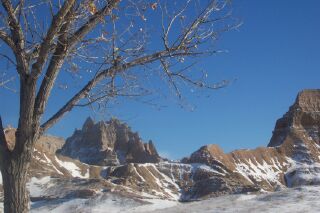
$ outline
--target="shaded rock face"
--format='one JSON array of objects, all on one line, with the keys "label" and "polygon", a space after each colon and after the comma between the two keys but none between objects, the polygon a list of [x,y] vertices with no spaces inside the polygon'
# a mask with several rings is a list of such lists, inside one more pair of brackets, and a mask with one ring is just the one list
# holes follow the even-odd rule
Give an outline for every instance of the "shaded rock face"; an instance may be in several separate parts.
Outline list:
[{"label": "shaded rock face", "polygon": [[66,142],[62,148],[58,152],[59,154],[78,159],[82,162],[89,164],[104,166],[119,165],[129,163],[155,163],[160,161],[161,159],[157,152],[151,140],[147,143],[142,142],[138,134],[133,132],[126,124],[120,122],[119,120],[113,119],[107,122],[99,121],[101,122],[96,123],[89,117],[85,122],[81,130],[76,130],[72,136],[66,140]]}]

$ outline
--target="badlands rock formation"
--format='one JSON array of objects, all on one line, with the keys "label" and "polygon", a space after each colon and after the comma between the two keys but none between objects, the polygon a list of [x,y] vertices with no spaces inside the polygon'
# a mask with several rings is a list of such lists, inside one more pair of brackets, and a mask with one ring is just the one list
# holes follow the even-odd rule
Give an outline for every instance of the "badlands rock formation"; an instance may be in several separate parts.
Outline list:
[{"label": "badlands rock formation", "polygon": [[277,121],[273,134],[268,147],[262,147],[252,150],[237,150],[226,154],[216,145],[210,145],[202,147],[188,158],[183,159],[183,163],[200,163],[205,164],[226,175],[219,180],[228,186],[232,186],[225,177],[229,176],[234,178],[240,182],[237,186],[241,185],[246,186],[257,187],[264,190],[271,191],[278,189],[279,187],[320,184],[320,152],[319,148],[320,106],[320,90],[306,90],[299,93],[294,104],[290,107],[288,112],[282,118]]},{"label": "badlands rock formation", "polygon": [[[174,162],[161,159],[152,142],[143,143],[138,134],[133,132],[127,125],[115,119],[105,122],[94,123],[92,119],[88,118],[81,129],[76,131],[66,142],[58,138],[50,136],[45,136],[37,142],[30,169],[30,185],[34,184],[35,177],[37,181],[45,180],[41,186],[42,192],[32,196],[33,200],[93,197],[106,193],[112,193],[137,199],[148,198],[156,198],[188,201],[226,194],[267,191],[274,191],[286,187],[305,185],[320,184],[320,147],[319,143],[320,109],[320,90],[306,90],[299,93],[295,102],[284,116],[277,121],[268,147],[262,147],[252,150],[237,150],[226,154],[216,145],[206,145],[180,161]],[[14,141],[14,129],[10,129],[5,131],[7,137]]]},{"label": "badlands rock formation", "polygon": [[95,124],[91,118],[87,118],[81,130],[75,130],[74,134],[69,138],[67,139],[65,144],[58,152],[59,154],[73,158],[85,163],[103,166],[118,165],[122,165],[128,163],[158,163],[161,159],[156,150],[151,140],[147,143],[143,143],[137,133],[131,131],[130,127],[116,119],[112,119],[108,122],[101,121]]},{"label": "badlands rock formation", "polygon": [[320,184],[320,154],[319,150],[320,146],[320,131],[320,90],[306,90],[299,93],[294,104],[290,108],[286,114],[276,122],[275,130],[268,146],[269,147],[275,147],[281,150],[283,155],[286,156],[291,166],[289,170],[286,173],[287,186],[295,186],[305,184]]},{"label": "badlands rock formation", "polygon": [[299,93],[294,104],[290,107],[288,112],[276,123],[275,130],[268,147],[262,147],[252,150],[237,150],[230,153],[225,153],[216,145],[210,145],[204,146],[180,162],[175,163],[165,162],[146,166],[136,164],[129,166],[125,165],[116,168],[110,167],[107,178],[120,179],[120,184],[137,187],[148,188],[154,190],[154,187],[146,186],[142,183],[153,183],[142,178],[154,173],[155,169],[172,180],[179,192],[179,198],[185,200],[202,198],[224,194],[235,193],[279,190],[284,187],[318,184],[320,180],[319,147],[320,101],[320,90],[306,90]]}]

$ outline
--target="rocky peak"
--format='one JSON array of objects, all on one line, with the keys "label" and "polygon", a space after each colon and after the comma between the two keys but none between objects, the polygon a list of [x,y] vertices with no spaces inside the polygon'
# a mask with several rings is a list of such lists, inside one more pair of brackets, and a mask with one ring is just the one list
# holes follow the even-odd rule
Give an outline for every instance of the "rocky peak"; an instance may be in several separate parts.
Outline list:
[{"label": "rocky peak", "polygon": [[72,136],[68,138],[65,145],[59,151],[60,154],[78,159],[85,163],[97,165],[105,165],[103,166],[125,164],[130,162],[135,163],[159,162],[161,159],[152,143],[143,143],[138,133],[132,131],[130,127],[125,123],[123,123],[117,119],[113,118],[107,122],[101,121],[96,123],[89,117],[84,124],[82,130],[76,130]]},{"label": "rocky peak", "polygon": [[320,112],[320,89],[311,89],[307,90],[304,90],[299,93],[297,97],[296,102],[295,104],[299,106],[300,109],[306,112],[312,112],[312,113],[316,112]]},{"label": "rocky peak", "polygon": [[90,117],[88,117],[84,123],[82,129],[82,130],[87,131],[89,129],[91,129],[94,125],[94,120]]},{"label": "rocky peak", "polygon": [[319,144],[319,140],[320,112],[320,90],[302,90],[298,95],[294,104],[290,107],[288,112],[281,118],[276,122],[275,128],[273,132],[273,135],[268,146],[279,146],[287,139],[292,136],[312,138],[315,142]]},{"label": "rocky peak", "polygon": [[124,127],[129,128],[127,124],[125,123],[123,123],[118,119],[114,117],[113,117],[108,121],[105,122],[109,125],[111,125],[115,127],[126,126]]},{"label": "rocky peak", "polygon": [[198,150],[190,155],[190,157],[188,158],[183,159],[183,162],[188,163],[201,163],[205,164],[210,165],[217,159],[222,157],[224,154],[220,147],[218,145],[214,144],[209,144],[211,145],[207,145],[203,146]]},{"label": "rocky peak", "polygon": [[151,154],[156,154],[157,152],[155,147],[152,141],[153,140],[149,140],[149,142],[145,144],[145,148],[146,152],[150,153]]}]

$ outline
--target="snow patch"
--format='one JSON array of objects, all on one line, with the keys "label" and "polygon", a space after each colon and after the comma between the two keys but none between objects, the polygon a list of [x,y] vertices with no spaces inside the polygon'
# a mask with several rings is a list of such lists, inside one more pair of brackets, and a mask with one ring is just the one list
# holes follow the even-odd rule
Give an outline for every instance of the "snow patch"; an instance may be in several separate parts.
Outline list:
[{"label": "snow patch", "polygon": [[310,164],[293,160],[288,158],[289,163],[290,161],[291,167],[287,170],[286,175],[286,179],[289,187],[305,185],[309,185],[320,184],[320,164],[318,163],[314,163]]},{"label": "snow patch", "polygon": [[30,192],[30,196],[34,197],[38,197],[43,195],[47,187],[47,186],[51,179],[50,176],[47,176],[40,178],[33,177],[29,180],[31,181],[27,183],[27,188],[28,188]]},{"label": "snow patch", "polygon": [[281,174],[281,169],[279,168],[280,164],[277,160],[277,162],[273,160],[272,159],[272,164],[268,164],[267,162],[263,160],[262,164],[255,160],[253,164],[250,158],[249,160],[240,163],[236,163],[236,171],[239,173],[249,181],[252,183],[252,179],[256,180],[257,181],[261,181],[265,180],[266,181],[271,185],[275,183],[280,184],[281,184],[278,179],[279,175],[280,172]]},{"label": "snow patch", "polygon": [[207,165],[198,163],[193,163],[192,165],[191,163],[192,171],[195,172],[197,170],[203,170],[214,173],[224,176],[225,176],[225,174],[218,171]]},{"label": "snow patch", "polygon": [[57,167],[56,169],[56,167],[52,162],[46,155],[47,154],[43,154],[45,158],[48,163],[47,164],[52,166],[54,170],[58,172],[58,174],[64,175],[63,174]]},{"label": "snow patch", "polygon": [[81,169],[75,164],[76,163],[63,161],[59,160],[55,155],[55,159],[58,164],[62,167],[66,169],[66,170],[70,172],[73,177],[85,178],[89,178],[89,168],[84,176],[83,174],[82,176],[81,172]]},{"label": "snow patch", "polygon": [[[175,200],[179,200],[181,195],[180,190],[181,190],[180,188],[171,178],[164,174],[159,171],[154,164],[147,164],[147,166],[149,166],[153,168],[162,178],[163,179],[160,179],[156,177],[148,170],[149,172],[153,177],[156,181],[156,182],[169,196]],[[171,189],[170,185],[175,187],[174,188],[177,190],[178,193],[176,193],[169,189],[170,187]]]}]

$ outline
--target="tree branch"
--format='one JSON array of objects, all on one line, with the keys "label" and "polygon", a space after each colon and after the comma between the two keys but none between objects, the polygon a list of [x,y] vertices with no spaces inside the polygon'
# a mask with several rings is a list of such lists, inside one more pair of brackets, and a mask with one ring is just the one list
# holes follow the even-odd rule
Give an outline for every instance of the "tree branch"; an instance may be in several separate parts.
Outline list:
[{"label": "tree branch", "polygon": [[196,81],[189,78],[182,74],[178,73],[172,73],[169,75],[173,76],[178,77],[185,81],[186,82],[191,84],[197,87],[209,89],[219,89],[224,87],[228,85],[229,83],[230,82],[225,80],[215,84],[210,85],[203,83],[205,82],[200,81]]},{"label": "tree branch", "polygon": [[12,77],[8,79],[1,82],[0,83],[0,87],[5,87],[6,84],[14,80],[15,77]]},{"label": "tree branch", "polygon": [[1,30],[0,31],[0,39],[4,41],[13,51],[15,53],[17,52],[16,49],[15,43],[14,42],[10,36],[5,32]]},{"label": "tree branch", "polygon": [[88,94],[90,90],[94,87],[101,81],[109,77],[113,77],[116,73],[123,72],[128,69],[136,66],[154,62],[155,61],[164,58],[181,55],[187,55],[191,53],[182,53],[170,54],[170,50],[160,51],[150,55],[140,57],[130,62],[111,67],[99,73],[91,80],[75,95],[59,110],[49,119],[41,125],[41,132],[44,132],[61,119],[64,114],[72,110],[73,107],[83,98]]},{"label": "tree branch", "polygon": [[71,24],[71,20],[67,21],[69,22],[64,23],[60,31],[60,35],[58,39],[58,44],[54,53],[49,63],[46,74],[42,82],[38,93],[36,99],[34,109],[35,110],[34,119],[37,122],[40,117],[44,112],[45,107],[49,97],[55,81],[57,77],[61,67],[64,59],[67,53],[68,49],[66,42],[67,37],[68,33],[69,27]]},{"label": "tree branch", "polygon": [[59,31],[64,21],[69,22],[68,18],[64,19],[73,6],[75,2],[75,0],[66,0],[63,5],[62,7],[57,14],[53,17],[51,25],[44,40],[40,46],[39,51],[38,57],[37,61],[33,64],[31,73],[34,78],[37,78],[41,73],[41,71],[46,60],[49,54],[51,49],[51,45],[55,37]]},{"label": "tree branch", "polygon": [[174,45],[176,45],[178,41],[181,44],[179,45],[183,45],[187,43],[188,43],[189,37],[191,35],[198,29],[199,25],[200,25],[206,21],[210,15],[214,10],[216,7],[217,2],[215,1],[210,1],[209,5],[203,10],[200,14],[192,23],[188,28],[185,33],[174,42]]},{"label": "tree branch", "polygon": [[119,0],[115,0],[109,3],[102,9],[94,15],[92,17],[89,21],[85,24],[76,32],[72,35],[70,39],[67,39],[68,31],[72,21],[72,14],[70,10],[66,23],[62,26],[61,30],[61,34],[58,40],[58,45],[53,55],[48,67],[45,77],[42,82],[36,100],[34,108],[36,112],[34,116],[34,121],[38,122],[39,119],[44,112],[45,108],[47,102],[54,84],[64,60],[68,52],[77,43],[88,33],[92,30],[104,16],[110,14],[111,10],[114,8],[118,1]]},{"label": "tree branch", "polygon": [[111,12],[117,5],[120,0],[109,0],[105,6],[100,10],[90,17],[90,19],[82,26],[71,36],[70,37],[68,41],[68,44],[72,46],[76,44],[78,42],[86,35],[100,22],[103,17],[109,15]]},{"label": "tree branch", "polygon": [[8,19],[9,23],[8,23],[11,29],[12,33],[12,35],[17,45],[19,45],[22,50],[24,47],[24,38],[21,26],[20,27],[19,22],[17,19],[15,15],[15,11],[10,0],[1,0],[2,4],[4,8],[8,14]]},{"label": "tree branch", "polygon": [[160,59],[162,60],[160,60],[163,68],[168,78],[170,83],[174,88],[177,95],[181,100],[182,96],[178,87],[172,77],[172,73],[169,69],[169,67],[168,63],[164,60]]},{"label": "tree branch", "polygon": [[14,42],[16,48],[14,49],[13,50],[15,54],[17,60],[17,64],[18,66],[17,70],[19,74],[23,75],[27,74],[28,66],[25,55],[24,46],[25,45],[24,36],[23,32],[18,20],[15,15],[15,11],[10,0],[1,0],[2,4],[4,8],[8,14],[8,24],[10,27],[13,42]]},{"label": "tree branch", "polygon": [[[172,73],[166,63],[165,58],[169,61],[182,56],[195,56],[211,52],[206,50],[200,51],[197,46],[208,36],[206,32],[201,31],[200,27],[206,24],[211,13],[216,10],[216,1],[212,0],[208,6],[184,29],[170,47],[168,40],[168,36],[172,23],[168,29],[164,31],[165,49],[148,55],[140,56],[142,53],[138,52],[127,59],[132,58],[129,62],[119,60],[115,63],[107,62],[110,67],[99,72],[79,91],[72,97],[51,117],[40,126],[41,134],[61,119],[63,115],[72,110],[83,98],[87,97],[90,91],[100,82],[106,79],[111,78],[131,68],[136,67],[157,61],[160,61],[171,83],[175,88],[178,96],[180,92],[173,79],[179,79],[195,86],[214,89],[222,86],[220,85],[206,85],[199,81],[195,81],[179,73]],[[43,80],[37,96],[34,108],[36,112],[36,116],[34,121],[39,123],[41,116],[44,112],[46,104],[50,95],[51,90],[65,58],[79,42],[85,42],[83,40],[87,34],[91,32],[105,16],[109,15],[116,6],[120,0],[108,0],[106,4],[97,12],[90,16],[88,20],[63,42],[58,39],[57,46],[49,63],[46,74]],[[180,12],[175,19],[183,13],[185,9]],[[201,37],[203,33],[204,37]]]}]

